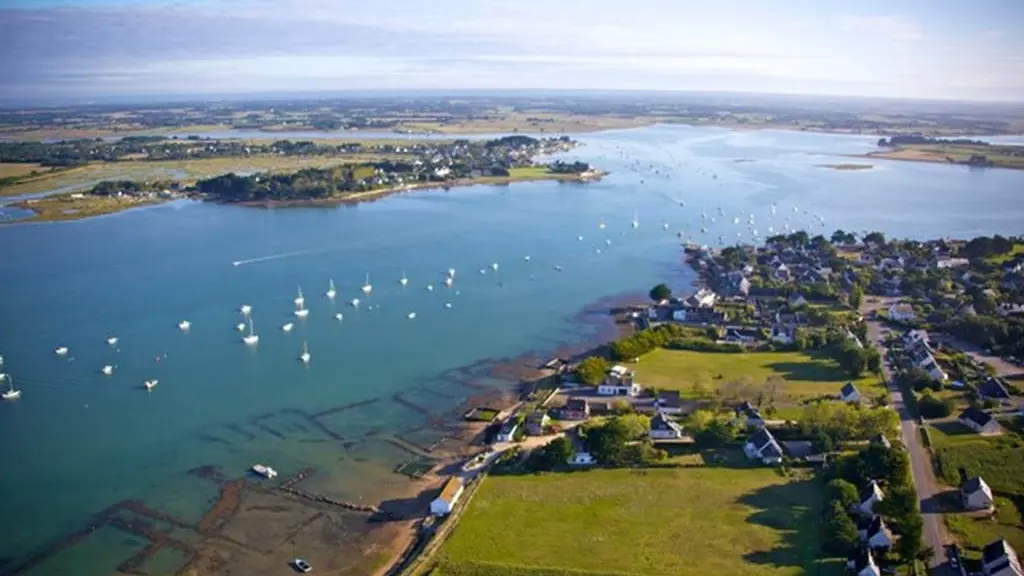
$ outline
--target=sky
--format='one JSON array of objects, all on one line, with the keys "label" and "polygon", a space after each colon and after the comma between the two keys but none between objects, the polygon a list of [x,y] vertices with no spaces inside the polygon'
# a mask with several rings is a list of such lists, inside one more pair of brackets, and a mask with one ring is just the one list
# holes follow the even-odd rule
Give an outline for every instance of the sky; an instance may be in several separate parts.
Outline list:
[{"label": "sky", "polygon": [[7,100],[77,100],[194,95],[325,92],[352,90],[561,90],[565,89],[711,91],[1024,102],[1024,0],[770,0],[94,0],[0,0],[0,95]]}]

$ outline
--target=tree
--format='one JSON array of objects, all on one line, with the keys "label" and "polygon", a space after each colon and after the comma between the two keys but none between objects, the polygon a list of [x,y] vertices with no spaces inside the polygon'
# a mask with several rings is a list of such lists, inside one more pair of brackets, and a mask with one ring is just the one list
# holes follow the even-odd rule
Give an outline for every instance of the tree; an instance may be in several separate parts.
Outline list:
[{"label": "tree", "polygon": [[943,400],[935,397],[929,392],[925,392],[918,400],[918,407],[920,415],[926,418],[943,418],[948,416],[952,413],[954,405],[952,399],[947,399]]},{"label": "tree", "polygon": [[826,500],[839,502],[843,510],[850,510],[852,506],[860,503],[859,492],[856,486],[843,479],[834,479],[827,484],[825,490]]},{"label": "tree", "polygon": [[849,299],[849,304],[852,308],[859,309],[863,301],[864,293],[863,289],[858,285],[855,284],[852,288],[850,292]]},{"label": "tree", "polygon": [[574,451],[571,440],[563,436],[559,436],[543,447],[533,452],[527,466],[534,470],[549,470],[565,464],[572,456]]},{"label": "tree", "polygon": [[577,368],[576,372],[580,379],[585,383],[592,386],[599,384],[604,378],[610,368],[609,364],[604,358],[596,356],[592,356],[583,360]]},{"label": "tree", "polygon": [[895,545],[895,551],[902,561],[906,563],[910,563],[922,553],[922,543],[923,521],[920,515],[915,512],[915,515],[907,518],[905,523],[899,531],[900,536]]},{"label": "tree", "polygon": [[[906,534],[908,529],[913,529],[915,521],[920,523],[920,515],[917,508],[917,495],[912,485],[898,486],[890,483],[884,498],[875,504],[874,511],[886,519],[892,528],[901,535]],[[911,555],[916,554],[916,549]],[[920,533],[917,538],[920,539]]]},{"label": "tree", "polygon": [[665,283],[659,283],[650,290],[649,295],[653,301],[658,302],[672,298],[672,291]]},{"label": "tree", "polygon": [[715,449],[723,446],[735,439],[735,430],[729,423],[722,420],[714,420],[704,429],[696,433],[694,440],[699,447],[706,448]]},{"label": "tree", "polygon": [[857,544],[859,540],[857,528],[847,512],[838,501],[833,501],[826,510],[825,517],[825,549],[834,554],[845,554]]},{"label": "tree", "polygon": [[868,244],[885,245],[885,237],[883,233],[875,231],[867,234],[863,237],[864,244]]}]

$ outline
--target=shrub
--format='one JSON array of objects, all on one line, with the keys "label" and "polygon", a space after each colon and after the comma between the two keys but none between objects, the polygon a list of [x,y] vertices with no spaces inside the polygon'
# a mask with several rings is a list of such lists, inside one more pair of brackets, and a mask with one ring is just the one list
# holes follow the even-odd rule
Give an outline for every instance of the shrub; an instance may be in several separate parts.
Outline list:
[{"label": "shrub", "polygon": [[935,397],[930,393],[925,392],[918,400],[918,411],[920,415],[930,419],[944,418],[950,415],[954,408],[953,400],[947,399],[943,400]]}]

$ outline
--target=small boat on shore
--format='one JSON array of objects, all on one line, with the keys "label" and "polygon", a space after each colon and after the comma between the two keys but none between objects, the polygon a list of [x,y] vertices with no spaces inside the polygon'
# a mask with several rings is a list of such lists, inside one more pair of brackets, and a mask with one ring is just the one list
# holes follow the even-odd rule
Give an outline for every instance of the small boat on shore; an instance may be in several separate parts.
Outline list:
[{"label": "small boat on shore", "polygon": [[272,468],[259,463],[252,465],[251,470],[255,473],[268,479],[271,479],[277,476],[277,472]]},{"label": "small boat on shore", "polygon": [[144,386],[147,391],[149,391],[156,387],[158,384],[158,380],[154,379],[152,380],[147,380],[144,382]]}]

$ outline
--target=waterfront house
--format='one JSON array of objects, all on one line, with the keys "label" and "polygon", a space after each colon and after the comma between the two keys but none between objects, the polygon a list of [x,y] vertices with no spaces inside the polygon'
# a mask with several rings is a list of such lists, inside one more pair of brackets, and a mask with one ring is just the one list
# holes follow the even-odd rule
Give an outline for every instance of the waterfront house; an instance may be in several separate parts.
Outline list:
[{"label": "waterfront house", "polygon": [[699,308],[709,308],[713,307],[717,299],[717,296],[715,292],[707,288],[702,288],[685,300],[685,304],[690,307]]},{"label": "waterfront house", "polygon": [[978,408],[972,406],[968,408],[959,415],[958,420],[960,423],[981,435],[994,435],[1001,433],[1001,428],[998,422],[989,414]]},{"label": "waterfront house", "polygon": [[1000,539],[986,545],[982,551],[982,573],[986,576],[1024,576],[1024,570],[1021,565],[1018,555],[1011,545],[1004,539]]},{"label": "waterfront house", "polygon": [[843,386],[840,393],[841,400],[845,402],[854,403],[859,403],[861,399],[861,394],[854,384],[849,382]]},{"label": "waterfront house", "polygon": [[526,419],[526,434],[534,436],[541,436],[545,434],[550,424],[550,418],[546,411],[539,410],[531,413]]},{"label": "waterfront house", "polygon": [[749,402],[744,402],[735,408],[734,412],[735,416],[735,421],[740,425],[750,429],[763,428],[765,425],[765,420],[756,408]]},{"label": "waterfront house", "polygon": [[590,414],[590,406],[587,400],[582,398],[569,398],[561,409],[559,416],[561,420],[585,420],[589,418]]},{"label": "waterfront house", "polygon": [[771,465],[781,464],[783,452],[781,447],[767,428],[761,428],[749,438],[747,442],[744,446],[744,452],[747,458],[761,460],[762,464]]},{"label": "waterfront house", "polygon": [[978,388],[978,393],[981,398],[986,399],[991,399],[999,402],[1003,404],[1009,404],[1011,397],[1007,390],[998,379],[991,377],[987,377],[983,383]]},{"label": "waterfront house", "polygon": [[961,502],[964,509],[969,510],[989,510],[993,509],[994,499],[991,489],[981,477],[979,476],[967,479],[960,487]]},{"label": "waterfront house", "polygon": [[859,548],[848,557],[847,564],[848,571],[855,576],[881,576],[881,572],[869,548]]},{"label": "waterfront house", "polygon": [[520,419],[515,415],[513,415],[504,422],[499,431],[496,438],[497,442],[513,442],[520,425]]},{"label": "waterfront house", "polygon": [[884,499],[884,494],[877,481],[872,480],[860,491],[860,502],[856,506],[856,510],[861,516],[870,517],[874,515],[874,507],[876,503]]},{"label": "waterfront house", "polygon": [[614,365],[608,372],[605,378],[598,386],[597,393],[603,396],[626,396],[635,397],[640,393],[641,387],[634,381],[635,373],[620,365]]},{"label": "waterfront house", "polygon": [[452,512],[456,503],[464,492],[464,486],[461,478],[452,475],[444,484],[438,497],[433,500],[430,504],[430,513],[436,516],[446,516]]},{"label": "waterfront house", "polygon": [[912,306],[907,303],[898,303],[891,306],[888,310],[888,317],[890,320],[903,322],[912,321],[917,317]]},{"label": "waterfront house", "polygon": [[667,417],[666,415],[659,411],[650,421],[649,436],[651,440],[676,440],[683,437],[683,431],[681,426]]},{"label": "waterfront house", "polygon": [[869,518],[862,519],[858,525],[858,530],[861,543],[871,549],[886,549],[891,547],[894,541],[892,533],[887,526],[881,516],[876,515]]}]

